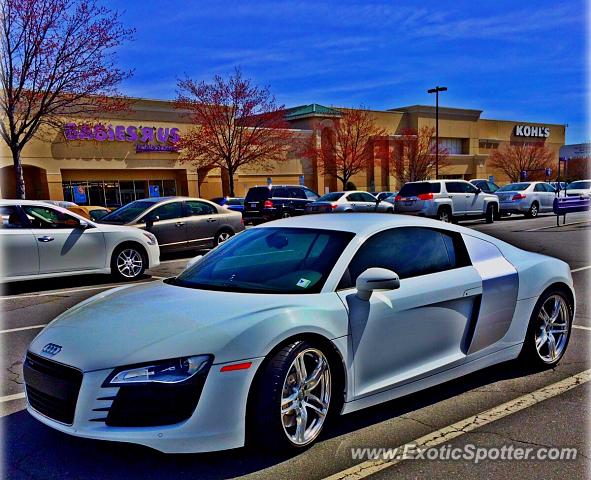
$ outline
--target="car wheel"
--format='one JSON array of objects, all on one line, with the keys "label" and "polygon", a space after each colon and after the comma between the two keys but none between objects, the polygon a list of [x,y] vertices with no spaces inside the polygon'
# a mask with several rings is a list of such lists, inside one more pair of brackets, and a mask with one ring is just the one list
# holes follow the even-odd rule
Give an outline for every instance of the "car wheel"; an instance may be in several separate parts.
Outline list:
[{"label": "car wheel", "polygon": [[496,218],[497,216],[497,209],[495,204],[489,204],[487,207],[485,217],[487,225],[488,224],[492,224]]},{"label": "car wheel", "polygon": [[281,218],[290,218],[292,216],[290,212],[288,211],[283,211],[281,214]]},{"label": "car wheel", "polygon": [[251,412],[253,416],[250,423],[255,434],[252,439],[256,444],[265,443],[267,447],[275,450],[300,449],[312,444],[320,434],[325,424],[331,406],[332,382],[331,370],[327,356],[322,350],[305,341],[297,341],[279,350],[268,362],[254,386],[255,390],[254,403]]},{"label": "car wheel", "polygon": [[146,268],[147,260],[141,249],[133,245],[124,245],[119,247],[114,251],[111,263],[111,272],[117,279],[127,281],[134,280],[142,276]]},{"label": "car wheel", "polygon": [[538,216],[539,212],[539,207],[537,203],[538,202],[533,202],[527,214],[528,217],[531,218],[535,218]]},{"label": "car wheel", "polygon": [[568,297],[562,289],[553,289],[543,294],[534,307],[526,335],[525,341],[519,358],[523,362],[535,367],[554,367],[562,358],[566,350],[569,341],[572,325],[573,307]]},{"label": "car wheel", "polygon": [[394,213],[394,209],[392,208],[388,208],[386,211],[386,213],[392,214]]},{"label": "car wheel", "polygon": [[229,230],[222,230],[218,232],[217,232],[214,238],[214,246],[217,246],[226,241],[234,235],[234,232]]},{"label": "car wheel", "polygon": [[441,221],[447,223],[451,223],[452,221],[452,213],[449,207],[440,207],[437,213],[437,219]]}]

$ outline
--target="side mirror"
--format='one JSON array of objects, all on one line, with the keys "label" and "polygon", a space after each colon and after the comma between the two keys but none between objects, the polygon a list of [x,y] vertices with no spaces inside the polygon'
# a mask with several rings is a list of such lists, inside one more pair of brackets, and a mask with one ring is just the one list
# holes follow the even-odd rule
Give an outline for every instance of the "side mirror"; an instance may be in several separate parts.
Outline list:
[{"label": "side mirror", "polygon": [[476,195],[477,195],[482,192],[482,189],[479,187],[475,187],[476,189]]},{"label": "side mirror", "polygon": [[397,289],[400,287],[400,281],[398,275],[394,272],[390,270],[382,268],[369,268],[360,274],[356,281],[357,297],[363,300],[369,300],[373,291],[385,291]]},{"label": "side mirror", "polygon": [[85,230],[89,228],[90,226],[90,224],[88,222],[81,220],[77,228],[82,229],[80,230]]},{"label": "side mirror", "polygon": [[145,224],[147,229],[153,227],[154,223],[160,220],[159,216],[149,216],[145,218]]},{"label": "side mirror", "polygon": [[189,260],[184,268],[187,269],[199,262],[203,257],[203,255],[197,255]]}]

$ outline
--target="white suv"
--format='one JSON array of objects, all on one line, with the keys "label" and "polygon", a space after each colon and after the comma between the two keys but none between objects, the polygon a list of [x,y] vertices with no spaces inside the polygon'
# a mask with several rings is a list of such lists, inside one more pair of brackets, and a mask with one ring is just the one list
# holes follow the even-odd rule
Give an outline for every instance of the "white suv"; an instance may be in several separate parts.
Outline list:
[{"label": "white suv", "polygon": [[485,193],[479,188],[464,180],[428,180],[430,181],[410,182],[404,185],[395,199],[395,213],[406,214],[437,218],[442,221],[447,222],[475,218],[485,218],[487,223],[492,223],[499,216],[499,201],[497,196]]}]

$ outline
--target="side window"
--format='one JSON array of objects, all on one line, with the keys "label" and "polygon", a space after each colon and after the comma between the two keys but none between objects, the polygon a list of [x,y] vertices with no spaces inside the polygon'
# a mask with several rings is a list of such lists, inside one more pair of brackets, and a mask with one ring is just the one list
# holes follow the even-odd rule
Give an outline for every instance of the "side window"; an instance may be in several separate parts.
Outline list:
[{"label": "side window", "polygon": [[544,184],[544,186],[547,192],[554,193],[556,193],[556,191],[554,187],[552,185],[548,184]]},{"label": "side window", "polygon": [[76,228],[80,222],[76,218],[57,210],[55,210],[49,207],[35,206],[22,206],[33,228],[44,229],[67,229]]},{"label": "side window", "polygon": [[312,191],[308,189],[304,188],[303,190],[307,199],[315,201],[320,197],[317,194]]},{"label": "side window", "polygon": [[185,201],[186,211],[185,216],[189,216],[210,215],[218,213],[215,207],[204,202],[194,201]]},{"label": "side window", "polygon": [[2,219],[2,223],[0,228],[7,229],[24,228],[25,226],[22,222],[18,210],[17,206],[0,206],[0,214]]},{"label": "side window", "polygon": [[351,193],[345,198],[349,201],[352,202],[356,202],[363,201],[359,193]]},{"label": "side window", "polygon": [[460,184],[463,188],[464,193],[467,193],[476,194],[477,192],[476,188],[471,184],[466,182],[466,183],[461,182]]},{"label": "side window", "polygon": [[171,202],[158,207],[152,211],[148,214],[148,218],[154,219],[158,216],[160,221],[173,219],[182,217],[181,202]]},{"label": "side window", "polygon": [[303,190],[299,188],[289,188],[290,197],[292,198],[299,199],[306,199],[306,196]]},{"label": "side window", "polygon": [[371,237],[362,245],[353,258],[339,285],[339,289],[350,288],[354,287],[356,278],[366,269],[376,267],[389,269],[397,273],[401,279],[409,278],[444,271],[469,265],[470,261],[464,243],[459,234],[420,227],[401,227],[380,232]]},{"label": "side window", "polygon": [[497,191],[499,187],[493,183],[491,182],[487,182],[488,188],[490,193],[493,193]]},{"label": "side window", "polygon": [[290,198],[289,192],[287,188],[283,187],[277,187],[279,188],[274,188],[272,192],[272,197],[279,198]]},{"label": "side window", "polygon": [[545,185],[540,183],[535,185],[534,190],[536,192],[546,192],[546,190],[544,186]]},{"label": "side window", "polygon": [[448,193],[463,193],[462,183],[458,182],[446,182],[446,189]]},{"label": "side window", "polygon": [[368,193],[359,193],[364,202],[374,202],[376,201],[375,197],[374,197]]}]

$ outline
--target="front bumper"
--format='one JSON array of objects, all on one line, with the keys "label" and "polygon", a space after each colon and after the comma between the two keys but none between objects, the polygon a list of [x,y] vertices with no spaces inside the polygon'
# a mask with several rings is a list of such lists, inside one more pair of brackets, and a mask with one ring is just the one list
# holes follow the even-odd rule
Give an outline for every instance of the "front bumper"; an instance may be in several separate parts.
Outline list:
[{"label": "front bumper", "polygon": [[148,256],[148,268],[154,268],[160,265],[160,248],[158,244],[154,245],[146,245],[146,249]]},{"label": "front bumper", "polygon": [[252,365],[249,369],[221,372],[221,364],[212,365],[204,385],[196,408],[191,416],[186,420],[176,424],[144,427],[115,427],[106,425],[104,421],[96,421],[104,416],[104,410],[113,404],[112,398],[118,394],[119,387],[102,387],[103,382],[114,369],[99,370],[84,372],[76,404],[73,422],[69,425],[54,420],[33,409],[27,397],[27,409],[31,415],[43,423],[59,431],[76,436],[93,439],[141,444],[166,453],[192,453],[224,450],[243,446],[245,441],[245,427],[246,407],[250,384],[263,358],[250,359]]}]

